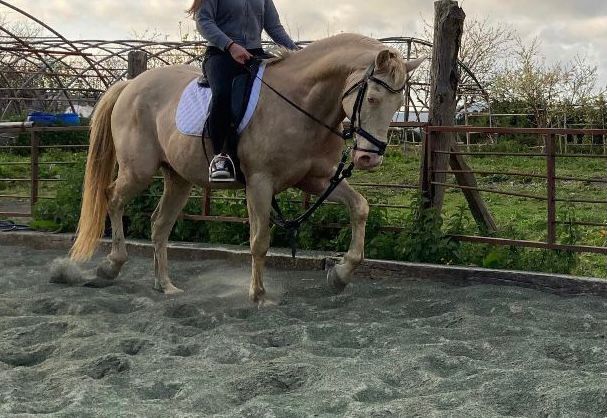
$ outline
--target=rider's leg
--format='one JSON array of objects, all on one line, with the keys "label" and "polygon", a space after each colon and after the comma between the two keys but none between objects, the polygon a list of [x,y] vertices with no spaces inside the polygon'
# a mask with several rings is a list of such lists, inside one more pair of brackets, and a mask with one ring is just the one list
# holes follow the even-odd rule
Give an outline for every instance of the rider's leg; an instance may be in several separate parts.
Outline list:
[{"label": "rider's leg", "polygon": [[234,181],[234,169],[231,161],[227,155],[222,153],[231,129],[231,106],[232,84],[234,77],[242,72],[243,68],[233,59],[229,53],[210,47],[204,62],[204,69],[212,91],[212,99],[208,124],[209,134],[212,141],[215,156],[211,163],[209,177],[211,181]]}]

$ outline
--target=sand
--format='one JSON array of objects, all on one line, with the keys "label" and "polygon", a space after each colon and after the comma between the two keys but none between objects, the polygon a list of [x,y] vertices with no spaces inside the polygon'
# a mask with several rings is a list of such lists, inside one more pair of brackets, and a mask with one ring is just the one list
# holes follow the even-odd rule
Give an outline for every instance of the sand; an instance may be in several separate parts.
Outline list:
[{"label": "sand", "polygon": [[469,417],[532,416],[607,417],[607,299],[589,296],[565,297],[524,288],[483,285],[457,286],[425,280],[358,281],[341,296],[332,296],[326,288],[323,272],[300,272],[268,271],[266,285],[271,303],[259,310],[247,302],[248,266],[229,266],[216,261],[172,262],[171,269],[175,283],[187,292],[181,296],[166,297],[153,291],[151,260],[132,257],[114,287],[99,288],[49,284],[49,264],[64,253],[0,245],[0,416],[40,414],[65,417],[122,416],[321,417],[454,416]]}]

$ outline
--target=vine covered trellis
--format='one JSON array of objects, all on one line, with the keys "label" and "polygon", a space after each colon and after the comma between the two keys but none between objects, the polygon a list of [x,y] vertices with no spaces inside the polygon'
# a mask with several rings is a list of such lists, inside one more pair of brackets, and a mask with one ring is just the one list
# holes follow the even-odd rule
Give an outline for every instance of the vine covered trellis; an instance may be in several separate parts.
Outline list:
[{"label": "vine covered trellis", "polygon": [[[205,49],[205,43],[201,41],[108,40],[68,40],[57,31],[27,12],[0,0],[0,101],[0,121],[20,119],[30,111],[75,112],[87,116],[103,92],[116,81],[126,78],[128,68],[128,53],[132,51],[146,51],[149,68],[173,64],[188,64],[199,65],[199,60]],[[429,73],[427,65],[425,70],[417,72],[407,89],[408,103],[398,115],[402,121],[425,121],[428,99]],[[411,59],[420,56],[430,56],[431,43],[420,39],[399,37],[382,39],[385,43],[402,51],[404,56]],[[486,92],[468,68],[461,65],[462,82],[460,90],[462,95],[476,95],[486,99]],[[309,42],[300,42],[304,46]],[[268,42],[267,47],[273,48]]]}]

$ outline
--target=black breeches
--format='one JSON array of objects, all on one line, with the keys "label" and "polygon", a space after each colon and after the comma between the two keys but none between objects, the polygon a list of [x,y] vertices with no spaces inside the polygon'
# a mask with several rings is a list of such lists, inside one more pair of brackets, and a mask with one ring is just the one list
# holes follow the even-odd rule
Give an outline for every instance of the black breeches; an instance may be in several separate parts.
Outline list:
[{"label": "black breeches", "polygon": [[[245,72],[245,68],[234,60],[229,53],[213,47],[209,47],[206,52],[203,63],[203,69],[211,87],[212,93],[212,99],[208,124],[208,129],[213,145],[214,154],[222,153],[227,138],[234,133],[232,124],[231,109],[232,84],[234,77]],[[256,55],[257,50],[249,50],[252,54]]]}]

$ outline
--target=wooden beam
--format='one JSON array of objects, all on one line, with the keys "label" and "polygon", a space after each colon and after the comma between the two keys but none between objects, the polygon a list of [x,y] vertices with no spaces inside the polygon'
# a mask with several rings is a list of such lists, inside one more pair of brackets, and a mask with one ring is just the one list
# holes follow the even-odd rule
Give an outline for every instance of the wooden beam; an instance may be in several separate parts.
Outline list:
[{"label": "wooden beam", "polygon": [[[472,188],[467,188],[461,189],[467,201],[472,214],[479,228],[488,232],[497,232],[497,226],[485,202],[482,198],[479,191],[475,190],[478,186],[474,173],[472,173],[470,168],[462,155],[456,155],[452,154],[450,157],[450,165],[454,173],[457,183],[461,186],[468,186]],[[452,148],[455,148],[455,144],[452,144]]]}]

